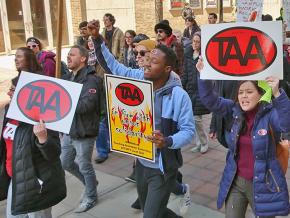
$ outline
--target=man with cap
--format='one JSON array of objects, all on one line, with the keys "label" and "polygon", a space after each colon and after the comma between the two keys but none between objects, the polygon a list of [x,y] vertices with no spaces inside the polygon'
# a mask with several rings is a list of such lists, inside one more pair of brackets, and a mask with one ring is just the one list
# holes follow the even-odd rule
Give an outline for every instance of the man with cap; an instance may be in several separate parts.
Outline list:
[{"label": "man with cap", "polygon": [[183,59],[184,53],[183,46],[182,44],[178,42],[177,38],[172,34],[172,29],[169,24],[169,21],[167,20],[162,20],[160,23],[156,24],[154,28],[156,35],[156,37],[158,44],[162,44],[165,45],[170,48],[174,51],[177,57],[177,60],[173,70],[180,76],[182,75],[183,69]]}]

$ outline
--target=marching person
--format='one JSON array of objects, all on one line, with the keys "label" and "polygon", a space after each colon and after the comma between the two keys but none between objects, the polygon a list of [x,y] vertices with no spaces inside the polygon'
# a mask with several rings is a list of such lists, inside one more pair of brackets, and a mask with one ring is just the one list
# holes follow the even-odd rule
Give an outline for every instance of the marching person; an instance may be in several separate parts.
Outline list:
[{"label": "marching person", "polygon": [[[59,138],[57,132],[46,129],[45,124],[41,119],[39,123],[33,125],[29,124],[5,117],[3,123],[3,129],[1,133],[0,150],[0,201],[7,198],[6,215],[7,218],[33,218],[37,217],[46,218],[52,218],[51,212],[52,206],[56,205],[66,197],[66,191],[65,176],[59,156],[61,151]],[[17,49],[15,59],[16,67],[18,71],[26,71],[36,73],[41,73],[41,68],[38,64],[35,56],[30,49],[24,47]],[[12,80],[12,84],[8,93],[12,99],[18,80],[18,76]],[[5,111],[6,113],[10,105],[7,105]]]},{"label": "marching person", "polygon": [[97,196],[97,187],[98,183],[96,179],[96,175],[91,161],[93,152],[95,138],[98,134],[98,127],[100,111],[100,91],[102,84],[101,79],[95,75],[95,68],[87,65],[88,57],[88,53],[87,49],[78,45],[74,45],[70,50],[67,57],[68,68],[73,72],[64,76],[63,79],[78,83],[83,84],[73,120],[69,134],[63,134],[61,141],[62,150],[61,155],[61,159],[63,168],[72,174],[82,182],[85,188],[81,201],[79,205],[74,212],[79,213],[87,211],[96,205],[98,199]]},{"label": "marching person", "polygon": [[199,73],[196,67],[199,57],[201,48],[201,32],[197,32],[193,34],[192,42],[192,46],[187,48],[185,54],[184,72],[181,78],[182,85],[186,92],[187,92],[191,99],[196,129],[195,144],[197,145],[190,151],[195,152],[199,152],[203,154],[208,151],[208,140],[206,131],[204,125],[203,126],[204,120],[203,121],[204,115],[211,113],[201,102],[198,90],[198,77]]},{"label": "marching person", "polygon": [[173,71],[179,75],[180,76],[182,75],[183,71],[183,59],[184,53],[183,44],[177,40],[176,36],[172,34],[172,29],[169,24],[169,20],[163,20],[161,21],[155,25],[154,30],[156,34],[156,37],[158,44],[162,44],[167,46],[167,47],[172,49],[175,53],[177,57],[176,62],[173,67]]},{"label": "marching person", "polygon": [[172,188],[176,181],[176,177],[178,169],[182,164],[182,157],[180,148],[184,146],[190,142],[194,134],[194,123],[190,100],[187,94],[182,88],[179,78],[172,70],[175,63],[176,57],[175,53],[169,48],[164,45],[159,45],[151,51],[149,63],[144,66],[144,69],[134,69],[128,68],[117,62],[115,58],[111,55],[99,35],[98,31],[94,31],[94,20],[88,23],[93,28],[91,32],[95,39],[95,46],[98,59],[101,65],[107,72],[133,78],[149,80],[153,82],[155,113],[155,130],[149,138],[156,145],[156,154],[154,163],[138,158],[136,165],[136,179],[138,195],[145,218],[159,218],[180,217],[166,207],[167,205]]},{"label": "marching person", "polygon": [[[207,80],[199,80],[199,91],[201,99],[204,105],[212,111],[224,116],[231,125],[225,134],[226,141],[229,147],[226,160],[226,164],[220,184],[217,205],[220,209],[225,201],[225,212],[227,218],[244,218],[249,203],[255,215],[261,217],[287,216],[289,213],[289,198],[287,185],[285,176],[280,164],[276,157],[276,144],[273,144],[271,129],[275,132],[282,133],[290,132],[290,101],[283,89],[279,89],[279,80],[275,77],[271,76],[266,78],[266,81],[272,90],[273,100],[271,104],[259,101],[265,91],[259,86],[257,81],[241,81],[238,86],[237,97],[236,101],[225,99],[220,97],[213,91],[212,82]],[[203,68],[203,63],[201,59],[196,66],[200,73]]]}]

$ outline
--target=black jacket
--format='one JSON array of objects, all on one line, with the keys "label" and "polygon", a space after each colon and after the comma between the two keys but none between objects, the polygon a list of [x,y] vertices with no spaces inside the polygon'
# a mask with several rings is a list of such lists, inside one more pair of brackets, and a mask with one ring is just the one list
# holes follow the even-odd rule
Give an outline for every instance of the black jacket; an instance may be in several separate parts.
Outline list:
[{"label": "black jacket", "polygon": [[[73,138],[81,138],[94,137],[98,135],[98,130],[100,115],[100,100],[102,89],[102,79],[95,75],[95,69],[90,66],[86,66],[80,70],[76,75],[72,81],[79,83],[83,85],[73,120],[69,135]],[[71,80],[72,74],[72,73],[65,75],[64,74],[63,79],[67,80]]]},{"label": "black jacket", "polygon": [[189,28],[190,27],[185,28],[183,33],[183,37],[187,38],[192,39],[193,36],[195,32],[201,31],[199,27],[197,25],[193,25],[195,26],[192,26],[191,33],[190,35]]},{"label": "black jacket", "polygon": [[192,103],[193,114],[196,115],[201,115],[208,114],[210,113],[208,109],[203,105],[200,99],[198,91],[198,83],[197,81],[199,73],[196,67],[196,62],[197,64],[198,58],[194,60],[193,59],[193,50],[191,46],[190,46],[185,49],[184,67],[184,71],[181,77],[182,86],[188,94],[191,99]]},{"label": "black jacket", "polygon": [[[20,122],[18,127],[14,136],[13,147],[12,170],[12,203],[11,210],[13,215],[22,214],[42,210],[56,205],[66,197],[66,192],[65,175],[61,165],[61,162],[59,157],[61,152],[58,133],[50,130],[48,130],[48,141],[44,144],[39,144],[36,137],[33,133],[33,127],[32,125]],[[0,194],[1,200],[6,200],[10,179],[6,171],[6,145],[1,133],[0,150]],[[8,119],[4,119],[3,128],[8,121]],[[43,181],[43,185],[40,184],[39,180]]]}]

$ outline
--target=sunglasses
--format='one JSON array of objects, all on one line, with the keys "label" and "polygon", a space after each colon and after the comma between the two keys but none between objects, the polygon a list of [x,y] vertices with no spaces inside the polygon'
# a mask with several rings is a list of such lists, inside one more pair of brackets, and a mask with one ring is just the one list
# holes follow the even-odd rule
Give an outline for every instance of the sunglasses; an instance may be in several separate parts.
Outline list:
[{"label": "sunglasses", "polygon": [[30,48],[35,48],[39,45],[33,45],[29,46],[29,45],[26,47],[32,49]]},{"label": "sunglasses", "polygon": [[140,55],[140,56],[144,57],[145,55],[148,51],[146,50],[140,50],[142,51],[137,52],[139,51],[134,51],[134,55],[137,56],[139,53]]}]

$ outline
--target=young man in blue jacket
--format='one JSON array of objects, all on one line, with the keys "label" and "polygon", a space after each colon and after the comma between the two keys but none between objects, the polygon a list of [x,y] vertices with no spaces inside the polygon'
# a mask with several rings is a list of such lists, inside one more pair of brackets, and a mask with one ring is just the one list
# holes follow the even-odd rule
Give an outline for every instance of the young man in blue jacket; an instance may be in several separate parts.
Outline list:
[{"label": "young man in blue jacket", "polygon": [[136,165],[136,177],[138,196],[140,200],[142,210],[144,211],[144,218],[159,218],[180,217],[166,207],[170,196],[171,190],[175,183],[178,168],[182,166],[181,146],[182,147],[190,143],[194,135],[194,122],[190,99],[188,95],[182,88],[181,83],[179,78],[172,70],[176,61],[176,56],[173,50],[163,45],[158,45],[150,54],[150,60],[144,67],[144,69],[134,69],[128,68],[118,62],[109,51],[94,27],[94,21],[91,21],[88,26],[94,38],[94,43],[98,62],[104,68],[106,72],[122,76],[153,81],[154,97],[155,127],[156,131],[153,132],[150,139],[155,145],[156,151],[155,162],[153,163],[142,159],[138,159]]}]

